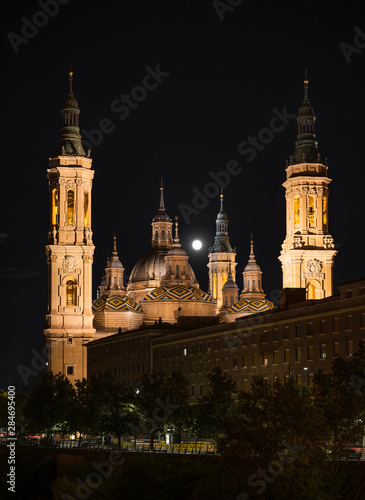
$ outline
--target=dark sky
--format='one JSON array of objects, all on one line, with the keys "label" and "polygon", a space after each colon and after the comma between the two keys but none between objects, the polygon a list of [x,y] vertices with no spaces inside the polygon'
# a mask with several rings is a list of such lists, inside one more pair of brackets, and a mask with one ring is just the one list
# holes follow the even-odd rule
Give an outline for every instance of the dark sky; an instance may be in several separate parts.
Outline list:
[{"label": "dark sky", "polygon": [[[119,255],[128,276],[137,260],[150,249],[151,220],[158,210],[160,176],[164,178],[167,214],[180,217],[180,235],[202,289],[207,289],[207,249],[213,242],[219,197],[210,198],[206,206],[185,220],[181,212],[181,203],[193,207],[194,188],[202,193],[212,179],[210,173],[225,170],[227,163],[234,159],[241,173],[230,177],[225,190],[225,207],[230,222],[229,231],[232,245],[237,248],[238,286],[242,288],[242,271],[248,259],[250,232],[254,233],[256,258],[263,271],[263,284],[267,296],[273,298],[282,285],[279,255],[285,235],[285,162],[294,151],[297,123],[291,117],[280,132],[264,133],[276,113],[296,114],[303,100],[303,78],[306,67],[309,75],[309,96],[317,117],[316,131],[321,157],[328,157],[330,184],[329,226],[339,252],[335,262],[334,279],[335,285],[365,275],[363,260],[364,104],[365,23],[362,6],[355,3],[325,5],[308,3],[246,2],[222,2],[187,0],[143,2],[64,2],[52,16],[43,14],[42,2],[7,3],[2,32],[2,114],[3,118],[0,246],[1,312],[1,361],[0,388],[14,383],[19,391],[28,390],[39,378],[47,302],[47,275],[45,251],[48,227],[48,185],[46,174],[50,152],[58,146],[62,105],[68,91],[67,74],[70,57],[74,74],[74,91],[81,110],[81,130],[100,129],[100,122],[108,123],[109,131],[91,151],[95,173],[93,189],[93,228],[95,249],[93,289],[96,293],[116,227]],[[239,145],[249,137],[260,136],[265,140],[253,159],[238,152]],[[155,89],[138,90],[149,72],[158,68],[163,74]],[[128,113],[121,109],[121,94],[135,95]],[[191,250],[191,241],[200,237],[204,247],[199,253]],[[22,378],[18,370],[34,370]],[[345,57],[344,42],[350,54]]]}]

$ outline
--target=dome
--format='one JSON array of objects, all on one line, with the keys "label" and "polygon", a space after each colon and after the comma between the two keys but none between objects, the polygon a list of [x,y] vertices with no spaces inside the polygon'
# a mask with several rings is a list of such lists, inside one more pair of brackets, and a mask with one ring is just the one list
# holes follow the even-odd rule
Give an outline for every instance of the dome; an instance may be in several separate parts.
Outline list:
[{"label": "dome", "polygon": [[68,95],[65,100],[63,105],[63,109],[70,108],[77,108],[78,110],[78,103],[74,96],[72,95]]},{"label": "dome", "polygon": [[253,299],[249,300],[243,299],[238,301],[238,302],[234,304],[228,309],[227,314],[252,314],[269,310],[274,309],[275,305],[270,301],[266,299]]},{"label": "dome", "polygon": [[153,219],[152,222],[171,222],[171,218],[169,216],[165,211],[165,210],[160,209],[159,211]]},{"label": "dome", "polygon": [[236,290],[238,289],[238,286],[236,282],[231,278],[227,280],[222,289],[223,290],[233,289]]},{"label": "dome", "polygon": [[99,311],[124,311],[143,312],[141,308],[137,303],[127,296],[111,295],[109,296],[103,296],[93,301],[92,308],[94,312]]},{"label": "dome", "polygon": [[170,287],[159,287],[153,290],[146,295],[141,302],[162,301],[173,301],[202,302],[213,302],[212,297],[198,288],[177,285]]},{"label": "dome", "polygon": [[166,270],[165,257],[168,251],[160,251],[151,251],[144,255],[135,265],[132,271],[129,279],[129,283],[134,283],[148,280],[150,278],[155,277],[156,279],[160,279],[166,274]]},{"label": "dome", "polygon": [[250,260],[246,266],[245,265],[244,272],[252,271],[256,271],[261,272],[261,269],[255,260],[255,262],[250,262]]}]

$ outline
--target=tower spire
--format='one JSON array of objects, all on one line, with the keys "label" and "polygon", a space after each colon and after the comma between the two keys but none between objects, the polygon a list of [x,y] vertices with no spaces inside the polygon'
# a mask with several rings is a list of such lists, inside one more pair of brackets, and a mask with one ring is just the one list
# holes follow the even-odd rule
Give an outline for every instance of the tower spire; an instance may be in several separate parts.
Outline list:
[{"label": "tower spire", "polygon": [[295,151],[293,157],[293,163],[315,163],[319,161],[318,141],[316,141],[315,130],[315,117],[313,108],[309,101],[308,95],[309,81],[307,71],[306,69],[303,82],[304,84],[304,100],[299,110],[297,118],[298,128],[297,140],[295,146]]},{"label": "tower spire", "polygon": [[86,156],[81,141],[82,137],[80,133],[79,122],[79,118],[80,110],[77,101],[74,96],[73,91],[73,73],[70,63],[70,68],[68,72],[68,81],[69,85],[68,90],[68,94],[64,102],[62,110],[62,126],[60,140],[60,144],[57,153],[59,155],[67,155]]},{"label": "tower spire", "polygon": [[160,194],[160,205],[159,210],[164,212],[165,211],[164,196],[164,190],[163,181],[163,177],[161,176]]},{"label": "tower spire", "polygon": [[226,214],[224,211],[224,199],[223,190],[221,190],[220,199],[220,210],[217,215],[216,224],[216,233],[214,242],[211,252],[233,252],[230,242],[228,232],[228,219]]}]

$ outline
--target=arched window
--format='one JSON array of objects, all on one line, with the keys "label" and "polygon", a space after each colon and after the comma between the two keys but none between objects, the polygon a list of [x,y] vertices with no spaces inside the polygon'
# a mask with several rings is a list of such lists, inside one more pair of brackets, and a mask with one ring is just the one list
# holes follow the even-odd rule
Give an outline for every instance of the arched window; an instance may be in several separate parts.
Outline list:
[{"label": "arched window", "polygon": [[315,200],[313,196],[309,196],[308,201],[308,219],[309,225],[314,226],[315,224]]},{"label": "arched window", "polygon": [[164,241],[165,237],[165,231],[163,228],[161,231],[161,239],[163,239]]},{"label": "arched window", "polygon": [[308,286],[308,300],[313,300],[317,297],[315,297],[315,293],[316,287],[314,283],[310,283]]},{"label": "arched window", "polygon": [[74,190],[70,189],[67,192],[67,224],[75,224],[75,195]]},{"label": "arched window", "polygon": [[89,194],[90,193],[86,192],[84,194],[84,224],[85,226],[89,226]]},{"label": "arched window", "polygon": [[323,229],[326,230],[328,229],[328,198],[327,196],[323,196]]},{"label": "arched window", "polygon": [[77,287],[76,282],[74,278],[67,280],[66,285],[66,305],[69,306],[76,306],[77,304]]},{"label": "arched window", "polygon": [[52,226],[57,225],[58,223],[58,191],[56,188],[52,190],[52,192],[51,219]]},{"label": "arched window", "polygon": [[216,299],[217,297],[217,275],[215,274],[213,274],[213,285],[212,289],[213,293],[213,298]]},{"label": "arched window", "polygon": [[300,224],[300,200],[299,196],[295,196],[294,199],[294,224]]},{"label": "arched window", "polygon": [[158,230],[155,230],[155,239],[158,240]]}]

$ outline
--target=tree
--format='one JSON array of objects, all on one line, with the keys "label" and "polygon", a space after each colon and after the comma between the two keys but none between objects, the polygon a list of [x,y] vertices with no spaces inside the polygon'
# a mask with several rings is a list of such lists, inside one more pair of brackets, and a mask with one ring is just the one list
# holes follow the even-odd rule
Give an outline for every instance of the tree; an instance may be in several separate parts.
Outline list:
[{"label": "tree", "polygon": [[156,434],[163,432],[170,427],[180,432],[186,425],[188,402],[188,384],[183,374],[179,371],[174,371],[168,379],[161,373],[154,373],[150,376],[144,374],[137,396],[138,405],[143,415],[143,422],[144,428],[150,435],[150,445],[152,449]]},{"label": "tree", "polygon": [[97,432],[106,432],[117,436],[119,449],[121,449],[121,438],[123,434],[130,433],[139,425],[140,417],[135,402],[135,394],[134,390],[118,382],[110,371],[95,377],[91,378],[89,382],[89,391],[87,408],[89,412],[93,414],[93,419],[89,423],[89,428]]},{"label": "tree", "polygon": [[75,395],[75,389],[67,377],[60,374],[55,375],[51,372],[45,372],[40,381],[34,387],[26,406],[26,413],[29,423],[29,430],[32,432],[47,433],[47,439],[51,438],[53,432],[58,432],[63,435],[71,430],[70,425],[70,416],[73,410]]},{"label": "tree", "polygon": [[190,429],[193,435],[202,437],[218,439],[219,434],[222,432],[222,423],[223,419],[235,413],[236,409],[237,388],[235,383],[230,376],[225,373],[217,366],[207,375],[208,381],[208,394],[200,399],[196,404],[191,407],[190,412]]},{"label": "tree", "polygon": [[305,386],[298,386],[291,381],[286,384],[277,383],[273,386],[261,377],[254,377],[250,391],[238,394],[237,411],[224,419],[223,424],[225,435],[220,441],[223,456],[237,473],[245,471],[245,479],[242,484],[242,491],[249,494],[251,498],[294,498],[330,499],[339,498],[338,485],[334,487],[326,452],[326,445],[329,435],[329,429],[321,408],[316,406],[311,389]]}]

